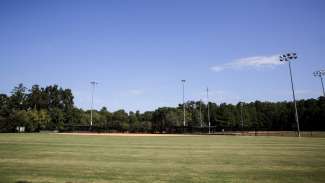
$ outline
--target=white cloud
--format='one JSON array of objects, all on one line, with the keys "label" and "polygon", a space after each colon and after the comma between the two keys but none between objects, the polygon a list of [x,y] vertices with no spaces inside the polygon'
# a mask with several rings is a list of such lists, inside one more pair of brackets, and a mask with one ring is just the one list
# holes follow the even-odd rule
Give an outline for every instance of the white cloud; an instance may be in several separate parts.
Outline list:
[{"label": "white cloud", "polygon": [[282,64],[283,63],[279,61],[279,55],[273,55],[271,56],[259,56],[249,57],[237,59],[231,62],[224,64],[212,66],[210,69],[216,72],[219,72],[226,69],[240,69],[251,68],[255,69],[268,68],[272,68],[278,65]]}]

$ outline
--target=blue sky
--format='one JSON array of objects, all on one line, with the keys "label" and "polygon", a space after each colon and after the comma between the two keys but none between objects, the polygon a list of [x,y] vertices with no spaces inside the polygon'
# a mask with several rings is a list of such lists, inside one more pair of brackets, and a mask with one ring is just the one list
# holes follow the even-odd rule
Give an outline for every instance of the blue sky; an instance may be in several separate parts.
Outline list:
[{"label": "blue sky", "polygon": [[182,101],[181,79],[186,79],[185,91],[187,100],[205,100],[205,88],[209,85],[211,101],[232,103],[257,100],[270,101],[291,100],[291,90],[287,64],[279,64],[277,57],[280,53],[297,52],[299,58],[292,63],[297,99],[316,97],[321,95],[320,81],[312,76],[313,71],[325,68],[325,60],[323,54],[325,50],[325,0],[250,0],[242,1],[226,0],[222,1],[156,0],[144,1],[140,0],[88,1],[32,1],[12,1],[0,0],[0,93],[8,93],[19,83],[23,83],[28,87],[34,84],[45,85],[56,84],[73,90],[76,106],[86,109],[90,107],[91,95],[90,81],[94,80],[100,82],[95,91],[95,108],[106,106],[112,111],[119,109],[146,111],[162,106],[175,106]]}]

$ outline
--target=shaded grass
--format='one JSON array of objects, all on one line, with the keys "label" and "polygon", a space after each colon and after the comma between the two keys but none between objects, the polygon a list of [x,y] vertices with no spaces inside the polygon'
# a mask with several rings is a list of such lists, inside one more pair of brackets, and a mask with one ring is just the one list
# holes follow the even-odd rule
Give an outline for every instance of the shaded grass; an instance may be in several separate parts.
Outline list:
[{"label": "shaded grass", "polygon": [[49,134],[0,134],[0,182],[80,182],[205,182],[312,182],[325,182],[325,138],[269,137],[228,136],[146,137],[86,136],[80,136]]}]

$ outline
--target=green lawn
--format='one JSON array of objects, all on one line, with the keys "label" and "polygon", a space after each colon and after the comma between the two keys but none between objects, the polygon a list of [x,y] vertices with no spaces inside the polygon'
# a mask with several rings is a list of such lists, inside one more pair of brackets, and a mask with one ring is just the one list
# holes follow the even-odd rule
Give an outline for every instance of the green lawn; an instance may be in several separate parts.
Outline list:
[{"label": "green lawn", "polygon": [[103,136],[79,136],[56,134],[0,134],[0,182],[62,182],[66,183],[85,182],[197,182],[245,182],[249,183],[256,182],[270,183],[279,182],[290,182],[294,183],[301,182],[325,182],[325,138],[270,137],[238,136],[197,136],[159,137],[125,137]]}]

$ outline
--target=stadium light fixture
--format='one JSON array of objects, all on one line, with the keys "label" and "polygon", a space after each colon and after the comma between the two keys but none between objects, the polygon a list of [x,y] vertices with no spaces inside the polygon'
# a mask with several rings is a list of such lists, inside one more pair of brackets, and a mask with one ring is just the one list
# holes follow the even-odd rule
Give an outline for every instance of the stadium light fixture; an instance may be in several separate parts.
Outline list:
[{"label": "stadium light fixture", "polygon": [[316,77],[320,77],[321,83],[322,85],[323,95],[325,98],[325,92],[324,87],[323,80],[322,76],[325,75],[325,70],[318,70],[320,71],[316,71],[312,74]]},{"label": "stadium light fixture", "polygon": [[186,117],[185,114],[186,116],[185,111],[185,84],[186,80],[181,80],[183,89],[183,125],[185,128],[186,124]]},{"label": "stadium light fixture", "polygon": [[91,127],[93,124],[93,100],[94,96],[93,98],[94,95],[95,87],[98,83],[99,82],[91,81],[90,83],[92,86],[92,93],[91,91],[92,95],[91,108],[90,124]]},{"label": "stadium light fixture", "polygon": [[288,54],[284,54],[279,56],[279,60],[282,62],[288,62],[289,67],[290,77],[292,92],[294,102],[295,112],[295,118],[297,125],[298,136],[300,137],[300,132],[299,121],[297,107],[295,95],[293,80],[292,75],[291,65],[291,61],[292,61],[298,58],[296,53],[286,53]]}]

